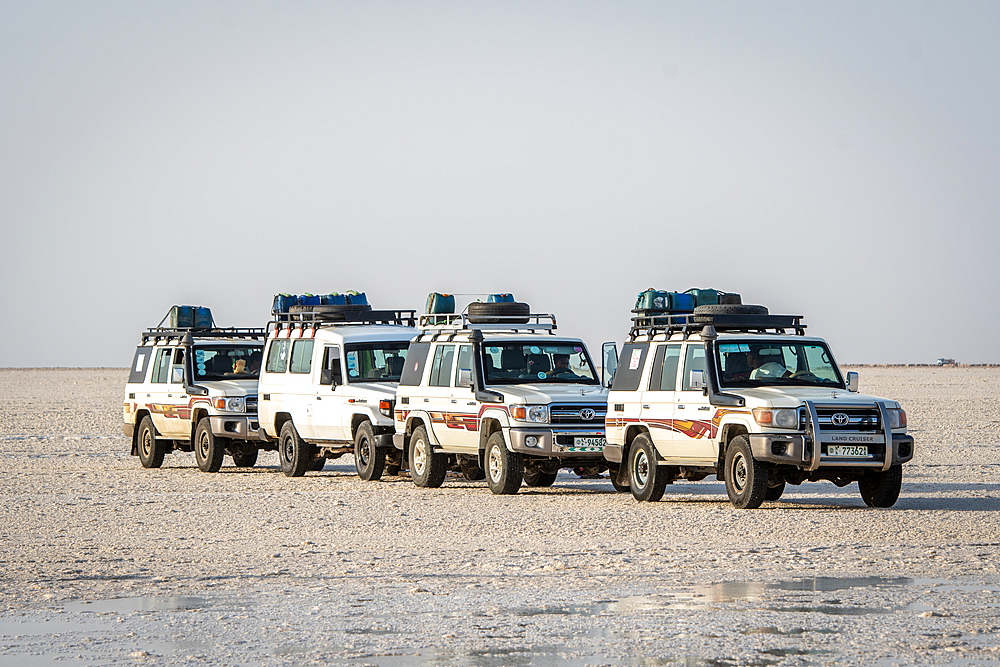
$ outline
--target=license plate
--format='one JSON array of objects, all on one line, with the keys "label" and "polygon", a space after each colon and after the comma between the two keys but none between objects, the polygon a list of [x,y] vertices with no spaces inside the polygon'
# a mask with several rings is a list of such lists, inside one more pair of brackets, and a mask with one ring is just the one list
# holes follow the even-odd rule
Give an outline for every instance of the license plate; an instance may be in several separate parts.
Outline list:
[{"label": "license plate", "polygon": [[833,457],[869,457],[869,450],[866,446],[829,445],[827,448],[827,455]]},{"label": "license plate", "polygon": [[598,437],[574,437],[574,447],[600,448],[602,451],[606,444],[606,439]]}]

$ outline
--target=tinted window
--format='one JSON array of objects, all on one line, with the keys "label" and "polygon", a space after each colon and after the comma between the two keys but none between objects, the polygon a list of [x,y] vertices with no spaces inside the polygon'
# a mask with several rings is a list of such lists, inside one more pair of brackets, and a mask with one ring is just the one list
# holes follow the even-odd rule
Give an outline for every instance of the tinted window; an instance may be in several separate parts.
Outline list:
[{"label": "tinted window", "polygon": [[289,340],[285,339],[279,340],[272,340],[268,352],[267,361],[265,369],[267,373],[285,373],[287,366],[288,356]]},{"label": "tinted window", "polygon": [[426,361],[430,347],[430,343],[410,343],[406,356],[407,361],[404,365],[403,372],[398,384],[406,386],[419,386],[421,381]]},{"label": "tinted window", "polygon": [[653,366],[650,378],[649,389],[653,391],[674,391],[676,386],[676,378],[680,355],[680,345],[658,346],[653,362]]},{"label": "tinted window", "polygon": [[289,371],[292,373],[298,373],[302,374],[311,372],[311,363],[314,346],[314,339],[301,339],[294,342],[292,348],[291,359]]},{"label": "tinted window", "polygon": [[343,384],[342,372],[340,359],[341,357],[339,348],[334,346],[329,346],[324,349],[323,370],[332,370],[332,381],[338,385]]},{"label": "tinted window", "polygon": [[613,383],[612,390],[619,391],[633,391],[638,390],[649,346],[649,343],[628,343],[623,346]]},{"label": "tinted window", "polygon": [[150,347],[138,347],[130,370],[129,383],[143,383],[150,364],[150,360],[154,352],[154,348]]},{"label": "tinted window", "polygon": [[441,345],[436,348],[434,355],[430,375],[428,382],[428,386],[450,386],[450,379],[455,350],[455,345]]},{"label": "tinted window", "polygon": [[706,371],[705,354],[705,348],[703,344],[688,344],[685,356],[684,371],[682,377],[682,390],[687,391],[691,391],[690,382],[690,371],[695,370]]}]

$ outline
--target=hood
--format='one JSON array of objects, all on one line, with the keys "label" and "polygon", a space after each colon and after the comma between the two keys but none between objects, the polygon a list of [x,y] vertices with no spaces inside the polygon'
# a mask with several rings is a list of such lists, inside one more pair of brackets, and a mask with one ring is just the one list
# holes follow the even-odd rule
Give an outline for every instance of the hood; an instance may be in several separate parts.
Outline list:
[{"label": "hood", "polygon": [[892,400],[865,394],[850,392],[842,389],[813,387],[758,387],[754,388],[725,389],[724,393],[745,397],[748,407],[797,407],[804,400],[841,403],[845,406],[856,405],[869,405],[877,402],[896,403]]},{"label": "hood", "polygon": [[253,395],[257,395],[258,383],[257,379],[246,379],[242,380],[221,380],[197,382],[196,385],[208,388],[210,396],[221,396],[232,397]]},{"label": "hood", "polygon": [[587,403],[591,402],[605,404],[607,400],[607,390],[599,385],[561,385],[557,384],[541,385],[515,385],[489,386],[488,390],[500,392],[505,395],[507,403],[544,404],[555,403]]},{"label": "hood", "polygon": [[394,399],[397,385],[397,383],[391,382],[357,382],[343,385],[343,395],[349,397],[354,396],[372,398],[376,400],[383,399]]}]

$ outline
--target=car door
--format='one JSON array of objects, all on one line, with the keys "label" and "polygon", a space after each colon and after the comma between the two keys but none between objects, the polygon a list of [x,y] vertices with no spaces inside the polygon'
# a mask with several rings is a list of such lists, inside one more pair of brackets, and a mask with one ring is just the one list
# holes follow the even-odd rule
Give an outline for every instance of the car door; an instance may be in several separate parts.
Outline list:
[{"label": "car door", "polygon": [[446,420],[449,436],[449,440],[462,449],[473,452],[478,452],[479,435],[478,431],[479,425],[478,405],[473,390],[469,384],[461,384],[458,380],[464,369],[471,377],[473,355],[471,345],[465,344],[458,346],[457,355],[449,395],[449,416]]},{"label": "car door", "polygon": [[312,363],[315,341],[311,338],[292,339],[287,373],[284,388],[286,404],[290,409],[295,426],[300,436],[307,439],[314,439],[314,405],[316,396],[311,377]]},{"label": "car door", "polygon": [[678,384],[673,422],[673,444],[672,449],[677,457],[714,463],[717,459],[716,447],[712,438],[712,419],[714,411],[703,389],[692,389],[691,384],[691,372],[697,370],[706,373],[706,348],[703,342],[689,342],[684,345],[683,368]]},{"label": "car door", "polygon": [[666,459],[674,455],[674,430],[673,423],[676,405],[676,390],[677,372],[681,355],[681,344],[658,344],[654,350],[648,382],[641,394],[641,406],[640,419],[649,429],[650,436],[660,455]]},{"label": "car door", "polygon": [[169,384],[170,368],[173,360],[174,348],[170,347],[157,349],[153,360],[149,383],[145,387],[146,391],[143,400],[149,409],[151,418],[158,433],[165,436],[171,433],[175,424],[168,424],[170,411],[167,397]]},{"label": "car door", "polygon": [[315,351],[316,358],[315,395],[313,415],[313,427],[314,437],[320,440],[334,441],[347,439],[344,426],[344,400],[346,391],[342,361],[342,351],[339,345],[328,343],[318,347]]},{"label": "car door", "polygon": [[421,406],[411,406],[415,409],[423,409],[430,414],[435,434],[443,447],[454,447],[460,439],[455,436],[452,420],[451,388],[454,362],[457,344],[436,344],[432,351],[431,366]]}]

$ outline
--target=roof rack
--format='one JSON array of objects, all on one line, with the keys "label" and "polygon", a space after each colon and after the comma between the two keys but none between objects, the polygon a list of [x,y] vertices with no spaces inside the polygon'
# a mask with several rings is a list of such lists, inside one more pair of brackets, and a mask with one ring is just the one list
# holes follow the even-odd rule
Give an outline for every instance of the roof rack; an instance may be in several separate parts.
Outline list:
[{"label": "roof rack", "polygon": [[629,336],[631,341],[640,336],[651,336],[659,334],[682,334],[685,339],[693,334],[700,333],[705,326],[713,326],[717,332],[775,333],[783,334],[789,331],[804,337],[806,325],[801,322],[804,316],[798,315],[696,314],[686,313],[680,314],[663,311],[644,309],[632,310],[637,315],[631,318],[632,324]]},{"label": "roof rack", "polygon": [[552,334],[557,328],[555,314],[481,315],[473,315],[475,319],[490,319],[490,323],[472,322],[467,312],[459,314],[424,314],[419,317],[419,327],[422,331],[415,340],[419,340],[425,335],[453,334],[463,331],[479,330],[484,331],[532,332],[543,331]]},{"label": "roof rack", "polygon": [[321,312],[282,313],[280,318],[268,323],[266,329],[269,334],[285,329],[328,328],[346,326],[371,325],[394,325],[416,327],[416,310],[366,310],[350,311],[335,313],[341,319],[333,320],[333,314]]},{"label": "roof rack", "polygon": [[174,339],[182,339],[189,334],[193,338],[233,338],[254,339],[263,338],[266,334],[266,328],[229,327],[225,328],[218,327],[204,328],[152,327],[141,334],[142,343],[144,344],[151,340],[158,343],[161,339],[167,341]]}]

